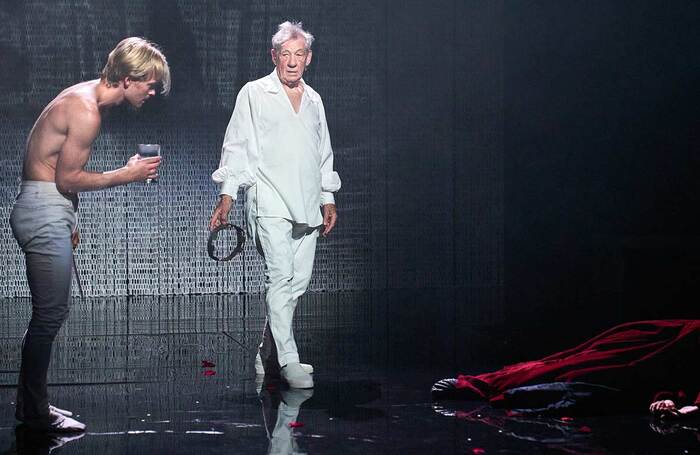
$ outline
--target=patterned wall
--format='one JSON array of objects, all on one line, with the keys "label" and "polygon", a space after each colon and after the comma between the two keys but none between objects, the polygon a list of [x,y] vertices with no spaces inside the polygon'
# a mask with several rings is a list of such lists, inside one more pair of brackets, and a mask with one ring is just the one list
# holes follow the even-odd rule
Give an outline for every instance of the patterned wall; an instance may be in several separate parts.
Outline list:
[{"label": "patterned wall", "polygon": [[[261,292],[263,267],[251,244],[232,263],[214,263],[206,254],[207,225],[218,191],[208,176],[217,167],[222,139],[238,91],[245,82],[265,75],[273,69],[266,49],[277,22],[300,18],[316,37],[314,60],[305,78],[324,98],[339,172],[344,185],[337,197],[341,222],[332,236],[319,242],[312,290],[331,290],[460,286],[485,288],[490,300],[500,301],[502,282],[502,47],[501,2],[477,1],[400,2],[396,2],[308,0],[294,1],[145,1],[67,0],[53,1],[0,2],[0,217],[7,221],[17,186],[26,135],[42,107],[64,87],[97,76],[109,51],[125,35],[145,36],[162,46],[172,66],[173,83],[171,97],[155,100],[138,112],[117,108],[105,120],[88,168],[100,171],[122,166],[140,142],[160,142],[164,159],[159,183],[130,185],[81,195],[80,226],[83,240],[76,257],[87,296]],[[22,258],[6,222],[0,223],[0,260],[7,266],[0,280],[1,297],[28,296]],[[241,222],[242,198],[238,200],[234,218]]]}]

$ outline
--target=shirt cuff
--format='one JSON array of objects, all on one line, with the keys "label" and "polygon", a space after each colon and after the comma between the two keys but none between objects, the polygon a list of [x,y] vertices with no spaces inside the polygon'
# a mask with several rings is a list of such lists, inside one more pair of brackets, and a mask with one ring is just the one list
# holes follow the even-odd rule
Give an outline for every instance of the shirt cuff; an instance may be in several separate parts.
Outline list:
[{"label": "shirt cuff", "polygon": [[329,192],[322,192],[321,195],[321,204],[322,206],[328,204],[335,204],[335,201],[333,193]]},{"label": "shirt cuff", "polygon": [[233,179],[228,179],[221,184],[219,195],[227,195],[231,196],[233,200],[236,200],[238,191],[238,186]]}]

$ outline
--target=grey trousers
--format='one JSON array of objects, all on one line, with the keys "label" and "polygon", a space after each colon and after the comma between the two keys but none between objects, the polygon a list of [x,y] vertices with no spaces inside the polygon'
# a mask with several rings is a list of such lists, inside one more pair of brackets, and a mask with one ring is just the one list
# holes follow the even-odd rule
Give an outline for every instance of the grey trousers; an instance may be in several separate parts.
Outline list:
[{"label": "grey trousers", "polygon": [[53,182],[23,181],[10,216],[10,222],[13,234],[25,255],[27,277],[31,295],[32,315],[22,343],[22,355],[18,386],[16,417],[25,422],[48,423],[49,415],[47,389],[47,376],[53,341],[68,314],[70,297],[72,256],[71,235],[77,223],[77,200],[72,200],[58,192]]}]

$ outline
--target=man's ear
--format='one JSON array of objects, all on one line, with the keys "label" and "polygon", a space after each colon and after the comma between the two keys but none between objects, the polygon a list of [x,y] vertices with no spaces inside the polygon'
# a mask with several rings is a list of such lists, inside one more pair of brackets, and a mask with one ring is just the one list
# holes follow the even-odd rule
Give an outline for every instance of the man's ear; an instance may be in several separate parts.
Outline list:
[{"label": "man's ear", "polygon": [[306,66],[310,65],[310,64],[312,60],[312,51],[309,49],[307,53],[305,65]]},{"label": "man's ear", "polygon": [[131,82],[131,79],[127,76],[122,79],[123,85],[124,88],[127,89]]}]

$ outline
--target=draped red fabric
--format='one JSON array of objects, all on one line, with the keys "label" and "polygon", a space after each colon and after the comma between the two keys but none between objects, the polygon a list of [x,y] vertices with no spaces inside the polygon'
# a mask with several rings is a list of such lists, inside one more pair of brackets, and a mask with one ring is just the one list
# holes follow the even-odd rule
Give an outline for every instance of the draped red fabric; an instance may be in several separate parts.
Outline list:
[{"label": "draped red fabric", "polygon": [[658,320],[631,322],[616,326],[571,349],[559,352],[538,360],[509,365],[497,371],[473,376],[465,375],[458,376],[457,387],[471,392],[475,398],[490,399],[509,389],[521,386],[552,382],[587,382],[619,388],[626,392],[652,398],[658,391],[667,390],[674,393],[683,390],[691,401],[700,402],[700,319],[688,320]]}]

